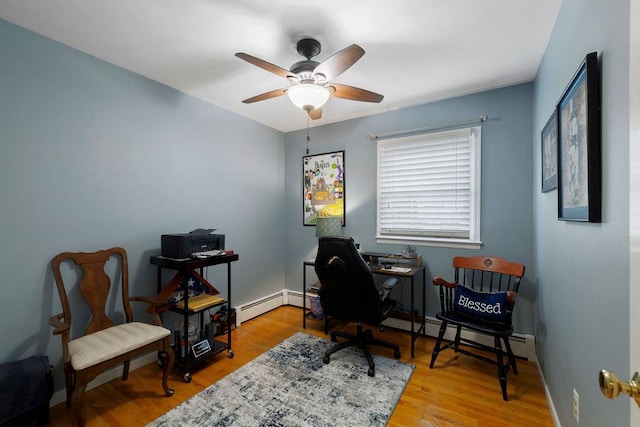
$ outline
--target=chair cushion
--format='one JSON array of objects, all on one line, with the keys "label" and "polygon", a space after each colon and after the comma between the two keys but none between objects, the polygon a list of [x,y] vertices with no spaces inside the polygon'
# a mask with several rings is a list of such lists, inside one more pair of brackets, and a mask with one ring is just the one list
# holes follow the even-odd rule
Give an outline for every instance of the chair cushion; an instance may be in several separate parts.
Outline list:
[{"label": "chair cushion", "polygon": [[507,292],[499,292],[493,293],[483,292],[479,292],[461,285],[457,285],[453,309],[455,313],[462,314],[466,316],[471,316],[486,321],[504,323],[509,323],[512,309],[511,304],[507,299]]},{"label": "chair cushion", "polygon": [[69,342],[69,350],[72,367],[76,370],[81,370],[126,353],[170,335],[171,331],[162,327],[139,322],[132,322],[114,326],[76,339]]}]

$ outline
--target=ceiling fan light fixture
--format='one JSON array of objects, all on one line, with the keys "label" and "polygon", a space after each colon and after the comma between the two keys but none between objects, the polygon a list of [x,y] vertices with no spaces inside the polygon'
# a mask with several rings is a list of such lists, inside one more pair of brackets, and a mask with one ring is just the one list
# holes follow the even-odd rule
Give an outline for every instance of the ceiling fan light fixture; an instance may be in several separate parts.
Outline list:
[{"label": "ceiling fan light fixture", "polygon": [[326,103],[330,96],[330,92],[327,88],[314,84],[306,83],[302,83],[291,87],[287,91],[287,95],[294,105],[306,111],[310,111],[321,107]]}]

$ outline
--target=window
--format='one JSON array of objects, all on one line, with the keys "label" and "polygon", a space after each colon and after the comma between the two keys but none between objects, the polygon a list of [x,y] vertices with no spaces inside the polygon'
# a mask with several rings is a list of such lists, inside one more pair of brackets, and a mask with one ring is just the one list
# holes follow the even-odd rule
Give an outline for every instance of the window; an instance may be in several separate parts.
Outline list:
[{"label": "window", "polygon": [[377,239],[378,243],[399,243],[474,248],[480,248],[480,190],[481,126],[451,130],[378,141]]}]

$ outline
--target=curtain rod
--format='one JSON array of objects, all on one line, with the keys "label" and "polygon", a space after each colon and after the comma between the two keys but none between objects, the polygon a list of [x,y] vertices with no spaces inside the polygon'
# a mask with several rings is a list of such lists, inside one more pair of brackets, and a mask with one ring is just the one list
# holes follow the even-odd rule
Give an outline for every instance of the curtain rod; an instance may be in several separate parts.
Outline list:
[{"label": "curtain rod", "polygon": [[379,134],[371,134],[367,136],[371,141],[388,138],[396,136],[412,134],[417,134],[426,132],[431,131],[448,129],[458,127],[465,125],[472,124],[478,122],[483,123],[488,119],[488,115],[483,115],[476,119],[470,120],[439,126],[435,126],[396,131]]}]

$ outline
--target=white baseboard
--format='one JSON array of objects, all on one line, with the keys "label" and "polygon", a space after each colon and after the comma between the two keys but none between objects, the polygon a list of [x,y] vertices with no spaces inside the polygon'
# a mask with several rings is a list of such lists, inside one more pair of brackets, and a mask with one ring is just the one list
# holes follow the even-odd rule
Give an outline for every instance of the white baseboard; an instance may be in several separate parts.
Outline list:
[{"label": "white baseboard", "polygon": [[[530,361],[535,361],[535,336],[528,334],[514,333],[509,340],[513,351],[516,356],[524,358]],[[494,345],[492,338],[481,334],[467,331],[462,331],[462,337],[468,339],[490,346]],[[411,322],[393,318],[389,318],[383,322],[383,325],[406,331],[411,331]],[[426,335],[433,337],[437,337],[440,325],[440,321],[433,317],[426,316]],[[287,294],[288,304],[293,306],[302,307],[303,296],[301,291],[284,290]],[[445,339],[452,340],[455,335],[455,328],[449,326],[445,335]],[[310,307],[309,299],[310,295],[306,294],[307,300],[306,307]]]},{"label": "white baseboard", "polygon": [[543,384],[546,400],[550,410],[555,427],[562,427],[554,404],[543,373],[540,365],[538,361],[537,356],[534,361],[536,364],[538,370],[539,376]]},{"label": "white baseboard", "polygon": [[[295,291],[284,289],[283,290],[242,305],[236,306],[236,327],[249,320],[283,305],[290,305],[298,307],[302,307],[303,296],[301,291]],[[536,361],[535,350],[535,340],[532,335],[515,333],[510,340],[513,351],[517,356],[525,358],[530,361]],[[122,376],[122,366],[118,366],[101,374],[88,385],[87,391]],[[154,352],[131,361],[130,372],[138,368],[157,361],[157,356]],[[431,317],[426,318],[426,334],[433,337],[438,335],[440,321]],[[389,318],[382,324],[402,330],[410,331],[410,322],[398,319]],[[463,337],[475,340],[488,345],[493,345],[492,339],[479,334],[463,333]],[[50,403],[50,407],[66,401],[66,393],[64,389],[53,394]],[[448,328],[445,337],[451,340],[455,333],[455,328]],[[551,401],[545,383],[545,391],[554,414],[554,422],[558,419]],[[306,306],[311,307],[308,300]],[[312,296],[307,295],[307,300]]]},{"label": "white baseboard", "polygon": [[[524,358],[530,361],[535,361],[535,339],[534,335],[514,333],[509,340],[513,351],[516,356]],[[469,339],[488,346],[493,347],[494,343],[492,338],[488,336],[470,331],[463,330],[461,334],[461,338]],[[436,318],[427,316],[426,321],[426,335],[437,338],[441,322]],[[409,321],[393,318],[388,318],[383,323],[383,325],[407,331],[410,331],[411,325]],[[445,339],[450,340],[454,339],[456,331],[456,327],[448,326],[445,335]],[[416,324],[413,328],[417,328]]]},{"label": "white baseboard", "polygon": [[286,290],[283,290],[263,297],[248,303],[234,307],[236,311],[236,327],[241,325],[242,323],[276,308],[288,304],[285,302]]},{"label": "white baseboard", "polygon": [[[300,291],[295,291],[283,289],[287,296],[288,305],[291,305],[297,307],[303,307],[302,300],[303,302],[303,293]],[[310,307],[310,298],[316,295],[311,295],[307,293],[306,298],[307,300],[306,307]]]}]

